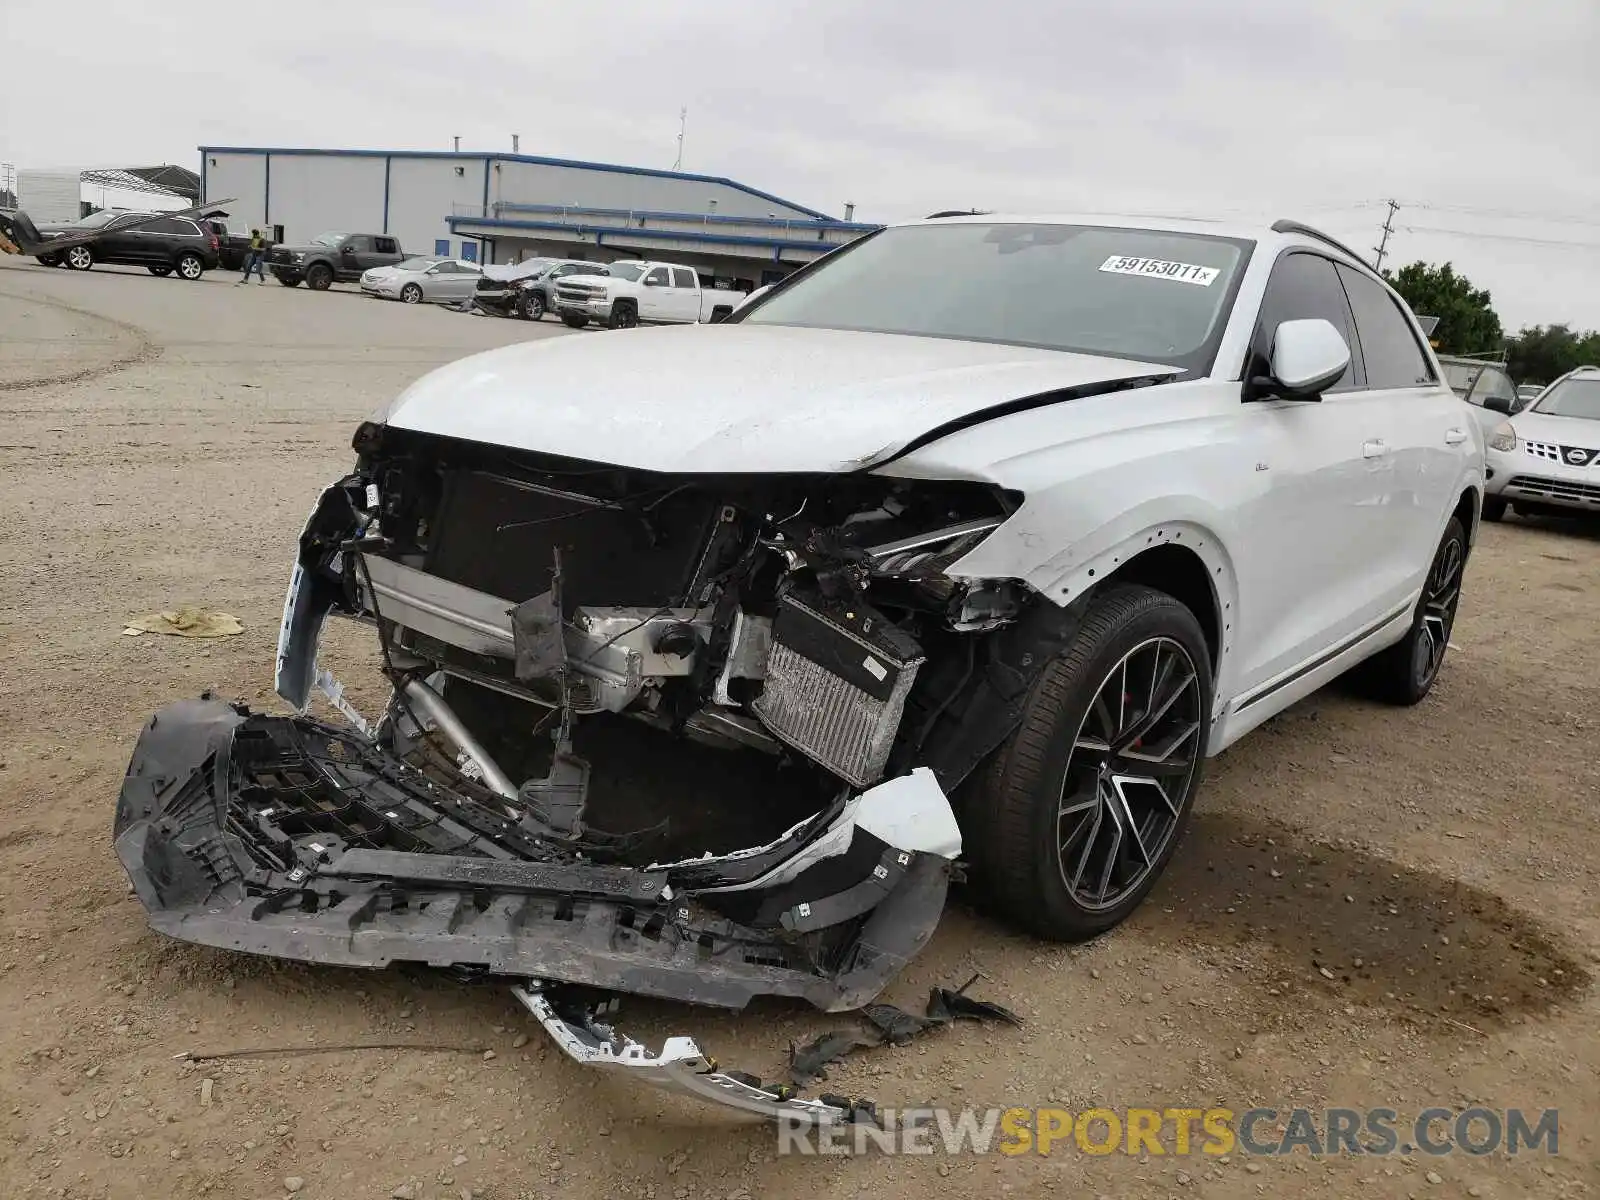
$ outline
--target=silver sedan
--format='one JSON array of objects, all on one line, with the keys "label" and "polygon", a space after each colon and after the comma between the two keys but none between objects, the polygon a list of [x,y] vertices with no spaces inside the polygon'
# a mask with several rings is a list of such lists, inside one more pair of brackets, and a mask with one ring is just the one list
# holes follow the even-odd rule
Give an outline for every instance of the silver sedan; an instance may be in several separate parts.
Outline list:
[{"label": "silver sedan", "polygon": [[459,302],[472,296],[482,273],[478,265],[457,259],[412,258],[392,267],[376,268],[365,273],[361,280],[361,289],[368,294],[413,304],[428,302]]}]

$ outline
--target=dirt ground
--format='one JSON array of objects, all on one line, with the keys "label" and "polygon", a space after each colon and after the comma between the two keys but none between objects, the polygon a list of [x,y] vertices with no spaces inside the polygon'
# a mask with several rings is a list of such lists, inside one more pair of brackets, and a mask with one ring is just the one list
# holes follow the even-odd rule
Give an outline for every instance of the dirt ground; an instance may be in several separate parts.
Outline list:
[{"label": "dirt ground", "polygon": [[[0,1197],[151,1197],[391,1197],[839,1198],[872,1195],[1184,1197],[1551,1197],[1595,1194],[1600,1051],[1597,801],[1600,797],[1600,535],[1573,525],[1517,521],[1485,529],[1471,564],[1454,646],[1434,696],[1412,711],[1385,710],[1329,690],[1300,704],[1212,764],[1195,822],[1169,876],[1128,924],[1095,944],[1066,949],[1015,936],[954,901],[932,945],[885,997],[918,1007],[930,986],[984,975],[974,991],[1018,1010],[1023,1028],[964,1026],[849,1060],[825,1086],[891,1104],[1326,1108],[1559,1107],[1559,1154],[1281,1158],[1082,1155],[779,1158],[773,1130],[588,1073],[560,1056],[501,986],[467,986],[422,972],[356,973],[277,964],[166,942],[150,932],[109,844],[114,798],[136,733],[154,708],[208,687],[267,706],[277,625],[295,537],[320,487],[348,466],[353,426],[430,367],[475,350],[537,336],[610,336],[266,285],[235,288],[224,274],[194,284],[102,267],[84,275],[6,259],[0,270],[0,910]],[[733,1015],[628,1001],[620,1024],[648,1043],[689,1032],[726,1064],[777,1076],[789,1041],[852,1022],[777,1003]],[[121,633],[127,619],[188,602],[237,614],[246,633],[211,643]],[[179,1052],[350,1042],[390,1038],[459,1047],[182,1063]],[[369,712],[381,701],[362,631],[334,629],[325,655]]]}]

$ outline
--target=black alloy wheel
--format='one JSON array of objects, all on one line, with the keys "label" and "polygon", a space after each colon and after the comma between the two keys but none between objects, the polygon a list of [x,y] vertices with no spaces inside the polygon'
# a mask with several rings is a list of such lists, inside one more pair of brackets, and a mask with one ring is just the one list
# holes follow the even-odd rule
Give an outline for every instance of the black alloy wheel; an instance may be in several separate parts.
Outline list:
[{"label": "black alloy wheel", "polygon": [[1062,880],[1074,902],[1088,913],[1116,908],[1145,884],[1177,832],[1203,749],[1199,674],[1187,649],[1175,639],[1154,636],[1129,650],[1106,674],[1086,712],[1073,743],[1057,809],[1057,858]]}]

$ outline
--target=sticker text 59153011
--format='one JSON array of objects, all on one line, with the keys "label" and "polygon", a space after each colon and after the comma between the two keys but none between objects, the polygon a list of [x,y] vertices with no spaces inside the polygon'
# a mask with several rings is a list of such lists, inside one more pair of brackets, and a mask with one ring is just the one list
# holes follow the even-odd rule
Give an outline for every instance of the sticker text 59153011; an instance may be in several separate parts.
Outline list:
[{"label": "sticker text 59153011", "polygon": [[1112,255],[1098,269],[1103,272],[1140,276],[1181,282],[1201,286],[1210,286],[1220,274],[1218,269],[1193,264],[1142,257]]}]

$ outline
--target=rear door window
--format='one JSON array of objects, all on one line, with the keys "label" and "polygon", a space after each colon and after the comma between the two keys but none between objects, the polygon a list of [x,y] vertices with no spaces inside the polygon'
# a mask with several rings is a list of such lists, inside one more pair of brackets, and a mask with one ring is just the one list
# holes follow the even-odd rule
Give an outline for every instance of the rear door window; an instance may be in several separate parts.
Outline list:
[{"label": "rear door window", "polygon": [[697,286],[694,273],[690,270],[681,268],[674,268],[672,273],[674,277],[674,287],[693,289]]},{"label": "rear door window", "polygon": [[378,237],[373,240],[375,240],[377,252],[387,254],[395,254],[399,252],[398,244],[396,239],[388,237]]},{"label": "rear door window", "polygon": [[1360,386],[1359,353],[1351,311],[1333,262],[1317,254],[1297,251],[1286,254],[1274,265],[1262,303],[1247,377],[1269,375],[1273,338],[1278,325],[1286,321],[1321,318],[1330,321],[1351,349],[1351,364],[1328,392],[1347,391]]},{"label": "rear door window", "polygon": [[1369,388],[1379,389],[1415,387],[1435,382],[1434,374],[1409,321],[1396,301],[1380,283],[1359,271],[1341,264],[1337,267],[1355,317]]}]

